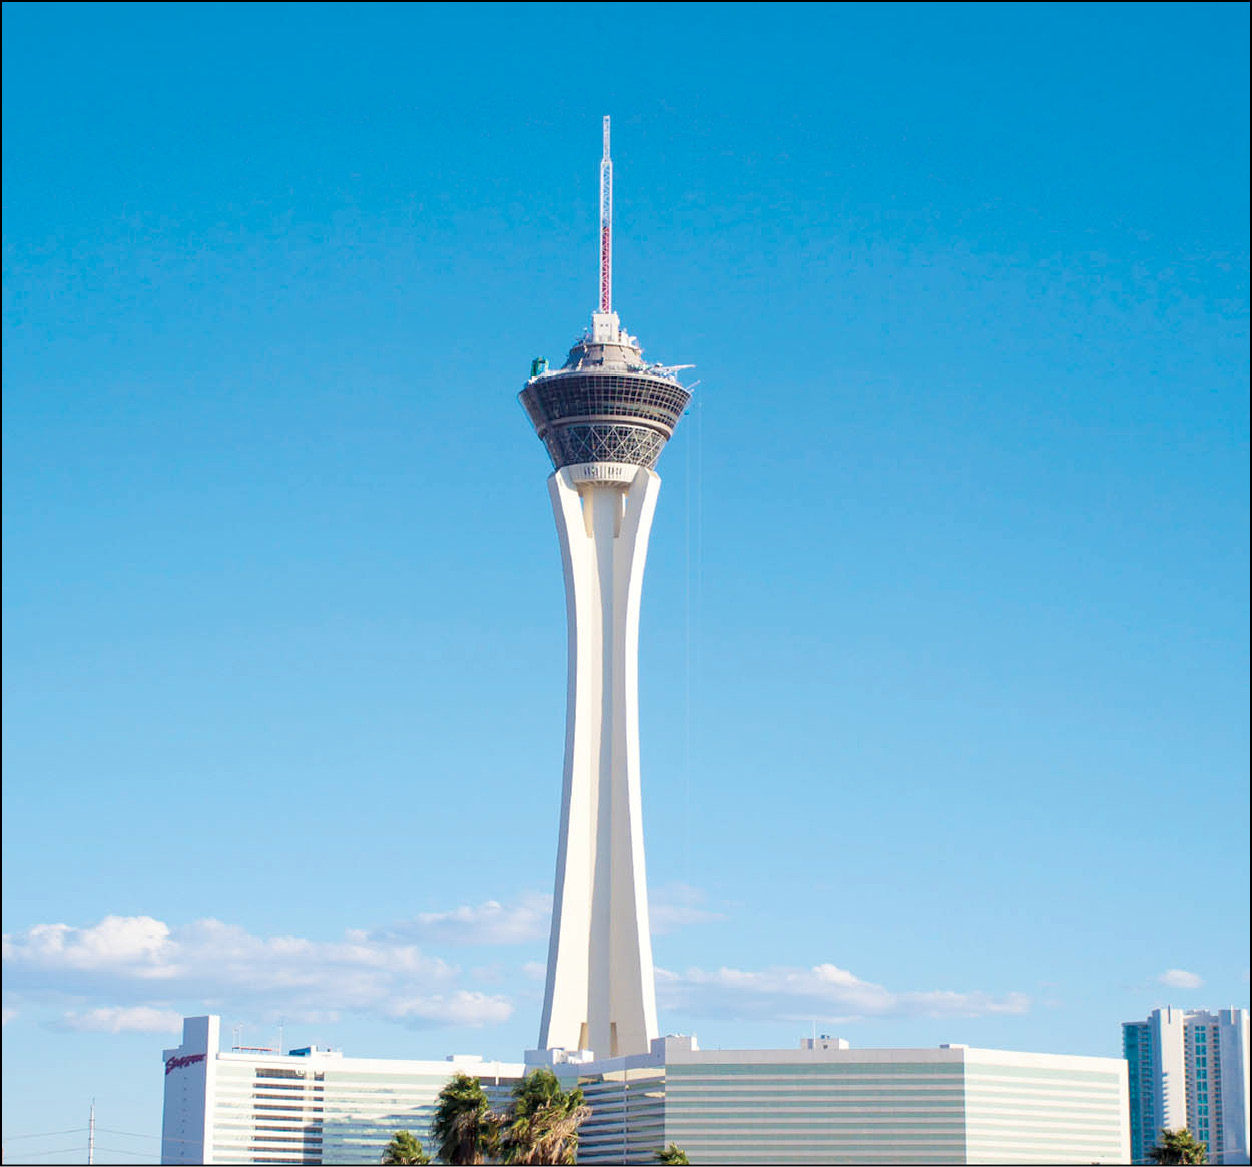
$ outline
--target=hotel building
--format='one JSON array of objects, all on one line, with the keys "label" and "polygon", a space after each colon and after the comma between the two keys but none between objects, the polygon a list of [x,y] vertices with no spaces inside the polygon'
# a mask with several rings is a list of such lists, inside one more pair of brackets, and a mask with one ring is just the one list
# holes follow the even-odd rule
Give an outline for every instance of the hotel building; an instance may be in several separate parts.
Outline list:
[{"label": "hotel building", "polygon": [[1008,1052],[951,1045],[936,1049],[854,1050],[807,1040],[800,1050],[698,1050],[693,1039],[669,1037],[656,1040],[653,1055],[601,1061],[576,1068],[555,1066],[559,1076],[581,1083],[594,1110],[579,1156],[579,1163],[650,1163],[659,1149],[672,1141],[686,1151],[692,1164],[894,1164],[1125,1163],[1129,1156],[1126,1066],[1116,1059]]},{"label": "hotel building", "polygon": [[181,1045],[163,1052],[165,1075],[162,1164],[340,1164],[379,1163],[385,1145],[398,1130],[407,1129],[425,1140],[438,1093],[455,1072],[477,1075],[494,1105],[504,1105],[515,1082],[525,1073],[525,1066],[457,1057],[439,1061],[349,1058],[337,1051],[309,1047],[288,1052],[238,1048],[220,1052],[220,1017],[185,1017]]},{"label": "hotel building", "polygon": [[655,1038],[649,1053],[600,1060],[559,1050],[533,1051],[525,1063],[492,1063],[468,1056],[436,1061],[352,1058],[315,1047],[292,1051],[218,1050],[220,1022],[216,1017],[185,1018],[182,1045],[165,1051],[165,1100],[162,1163],[376,1164],[394,1132],[407,1128],[432,1149],[428,1130],[439,1090],[456,1071],[478,1076],[494,1105],[503,1107],[515,1082],[539,1064],[549,1066],[567,1087],[581,1086],[593,1113],[581,1129],[579,1163],[654,1163],[657,1152],[671,1141],[686,1149],[692,1163],[818,1164],[859,1163],[1125,1163],[1130,1158],[1126,1063],[1121,1060],[948,1047],[912,1050],[851,1050],[839,1041],[806,1041],[800,1050],[700,1050],[692,1037]]}]

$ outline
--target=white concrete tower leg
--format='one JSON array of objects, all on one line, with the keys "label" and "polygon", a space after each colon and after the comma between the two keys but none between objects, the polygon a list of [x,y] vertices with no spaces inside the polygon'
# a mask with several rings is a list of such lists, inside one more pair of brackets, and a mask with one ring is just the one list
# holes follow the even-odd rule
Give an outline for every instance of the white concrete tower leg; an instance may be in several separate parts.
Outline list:
[{"label": "white concrete tower leg", "polygon": [[591,1048],[601,1057],[646,1052],[657,1031],[654,977],[649,929],[641,813],[637,687],[639,611],[648,540],[661,479],[642,466],[624,482],[577,481],[578,467],[566,467],[551,475],[549,484],[565,567],[569,646],[569,679],[562,815],[546,990],[540,1037],[540,1048]]}]

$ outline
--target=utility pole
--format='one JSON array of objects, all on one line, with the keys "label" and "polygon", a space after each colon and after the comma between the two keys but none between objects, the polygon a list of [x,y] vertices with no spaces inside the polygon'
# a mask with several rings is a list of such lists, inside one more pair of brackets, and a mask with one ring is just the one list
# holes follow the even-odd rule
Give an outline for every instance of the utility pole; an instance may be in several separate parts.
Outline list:
[{"label": "utility pole", "polygon": [[89,1165],[94,1164],[95,1136],[95,1114],[94,1097],[91,1101],[89,1117],[87,1162]]}]

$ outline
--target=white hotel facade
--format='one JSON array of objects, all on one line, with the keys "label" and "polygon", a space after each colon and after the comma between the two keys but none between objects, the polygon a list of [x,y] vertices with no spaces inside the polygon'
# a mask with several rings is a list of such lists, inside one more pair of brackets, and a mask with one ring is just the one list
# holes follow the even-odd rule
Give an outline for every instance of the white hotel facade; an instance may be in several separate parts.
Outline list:
[{"label": "white hotel facade", "polygon": [[259,1050],[220,1050],[219,1016],[184,1018],[182,1044],[164,1051],[165,1084],[162,1135],[162,1164],[270,1163],[274,1164],[377,1163],[387,1142],[398,1129],[426,1135],[437,1095],[455,1071],[478,1075],[493,1103],[503,1103],[525,1067],[521,1064],[487,1063],[480,1059],[434,1061],[348,1058],[336,1051],[312,1047],[287,1053]]},{"label": "white hotel facade", "polygon": [[581,1085],[593,1112],[582,1130],[579,1163],[653,1163],[660,1148],[673,1141],[687,1151],[692,1163],[883,1164],[926,1163],[1127,1163],[1130,1156],[1126,1062],[1118,1059],[1019,1053],[952,1046],[913,1050],[851,1050],[841,1042],[806,1041],[800,1050],[699,1051],[693,1038],[657,1038],[648,1054],[585,1061],[555,1050],[532,1052],[528,1063],[500,1063],[465,1057],[436,1061],[353,1058],[314,1047],[288,1053],[220,1049],[220,1020],[213,1016],[185,1018],[182,1044],[166,1051],[162,1163],[376,1164],[394,1132],[407,1128],[430,1147],[429,1126],[439,1091],[455,1071],[478,1076],[494,1104],[504,1106],[514,1084],[538,1063],[550,1066],[567,1086]]}]

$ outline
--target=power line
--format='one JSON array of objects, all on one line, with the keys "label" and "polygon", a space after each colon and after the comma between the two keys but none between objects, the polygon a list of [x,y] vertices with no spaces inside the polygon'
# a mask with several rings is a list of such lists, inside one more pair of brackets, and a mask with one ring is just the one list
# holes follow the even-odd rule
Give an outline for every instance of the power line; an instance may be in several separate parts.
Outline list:
[{"label": "power line", "polygon": [[3,1135],[3,1140],[5,1143],[22,1139],[54,1137],[58,1135],[84,1132],[87,1128],[74,1128],[53,1132],[47,1132],[30,1134],[12,1135]]},{"label": "power line", "polygon": [[32,1152],[23,1152],[24,1157],[37,1158],[51,1155],[73,1153],[73,1152],[82,1153],[83,1147],[76,1145],[72,1147]]},{"label": "power line", "polygon": [[[193,1143],[199,1146],[200,1140],[161,1135],[161,1136],[137,1132],[129,1132],[96,1126],[98,1132],[154,1141],[163,1141],[173,1143]],[[85,1127],[53,1132],[47,1132],[0,1136],[0,1140],[7,1144],[19,1140],[54,1137],[53,1136],[86,1132],[89,1128]],[[26,1155],[45,1154],[51,1152],[21,1152]],[[128,1151],[124,1153],[142,1154],[140,1152]]]},{"label": "power line", "polygon": [[[146,1160],[159,1161],[160,1156],[145,1152],[138,1152],[132,1149],[113,1148],[96,1145],[95,1152],[104,1152],[145,1159]],[[82,1146],[69,1147],[30,1152],[20,1152],[24,1158],[41,1158],[53,1155],[60,1155],[74,1153],[82,1153]]]}]

